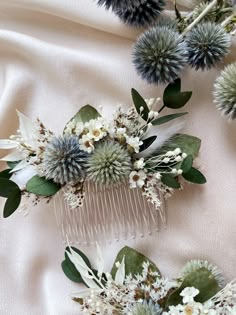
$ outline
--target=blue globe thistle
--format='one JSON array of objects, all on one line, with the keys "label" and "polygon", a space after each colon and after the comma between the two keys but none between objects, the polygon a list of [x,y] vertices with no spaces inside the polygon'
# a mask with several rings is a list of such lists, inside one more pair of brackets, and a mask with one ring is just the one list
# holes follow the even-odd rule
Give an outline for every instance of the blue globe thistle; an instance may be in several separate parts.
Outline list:
[{"label": "blue globe thistle", "polygon": [[189,55],[189,63],[195,70],[201,69],[203,70],[212,68],[224,58],[228,52],[231,44],[230,35],[226,33],[226,32],[222,26],[215,23],[208,22],[204,22],[197,25],[187,34],[186,41],[188,47]]},{"label": "blue globe thistle", "polygon": [[214,87],[214,101],[216,104],[217,109],[225,116],[231,120],[232,120],[236,119],[236,62],[225,67],[225,69],[221,72],[220,76],[216,79]]},{"label": "blue globe thistle", "polygon": [[[120,20],[126,24],[137,27],[140,27],[149,25],[154,22],[163,10],[165,6],[165,0],[150,0],[130,1],[132,0],[128,1],[127,0],[127,5],[125,6],[119,6],[114,10],[117,15],[120,19]],[[131,3],[129,4],[128,4],[129,1]]]},{"label": "blue globe thistle", "polygon": [[87,164],[87,173],[89,178],[96,183],[101,184],[108,185],[116,183],[121,182],[126,179],[129,175],[131,171],[131,158],[127,150],[122,146],[118,143],[111,141],[106,141],[101,143],[96,147],[94,151],[88,159]]},{"label": "blue globe thistle", "polygon": [[159,305],[154,305],[153,303],[149,303],[145,302],[143,304],[137,303],[134,307],[131,312],[131,315],[160,315],[162,312],[162,310]]},{"label": "blue globe thistle", "polygon": [[47,179],[52,179],[56,183],[63,185],[71,182],[75,183],[82,179],[85,175],[85,164],[87,160],[88,154],[80,149],[80,146],[78,142],[78,138],[74,136],[62,136],[58,137],[53,137],[46,147],[43,160],[43,170],[44,174]]},{"label": "blue globe thistle", "polygon": [[180,76],[187,62],[187,57],[188,55],[185,42],[184,42],[182,37],[173,27],[165,26],[159,26],[157,25],[144,32],[138,39],[134,46],[133,55],[133,62],[138,74],[150,84],[154,83],[155,84],[163,83],[164,84],[172,82]]}]

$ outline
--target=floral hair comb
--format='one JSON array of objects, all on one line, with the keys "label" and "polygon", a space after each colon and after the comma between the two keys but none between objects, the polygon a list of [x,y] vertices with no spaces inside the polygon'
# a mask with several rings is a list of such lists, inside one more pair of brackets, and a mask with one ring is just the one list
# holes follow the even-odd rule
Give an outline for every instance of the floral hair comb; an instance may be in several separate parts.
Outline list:
[{"label": "floral hair comb", "polygon": [[76,248],[70,246],[66,248],[65,259],[62,263],[62,268],[66,276],[72,281],[85,284],[88,288],[73,295],[73,300],[78,303],[79,307],[83,314],[92,315],[98,314],[107,315],[180,315],[234,315],[236,310],[236,279],[225,286],[224,279],[218,268],[214,266],[206,260],[191,260],[184,266],[178,278],[174,279],[168,279],[163,276],[155,263],[137,251],[127,246],[121,249],[117,256],[110,272],[104,272],[104,259],[100,248],[97,244],[97,254],[96,269],[94,269],[85,254]]},{"label": "floral hair comb", "polygon": [[[38,118],[33,124],[24,114],[18,113],[20,121],[20,128],[18,136],[13,136],[8,140],[0,140],[0,148],[6,149],[15,148],[14,152],[2,159],[7,161],[10,168],[0,173],[0,196],[7,198],[4,210],[4,217],[10,216],[18,207],[22,198],[34,197],[32,202],[37,203],[44,197],[49,202],[54,195],[54,206],[56,215],[64,240],[87,242],[93,242],[102,237],[118,238],[122,235],[135,237],[139,232],[142,236],[147,232],[151,232],[158,228],[158,221],[165,223],[165,213],[164,200],[172,194],[174,190],[182,188],[182,179],[199,184],[207,182],[200,171],[193,167],[193,162],[199,151],[201,141],[195,137],[179,133],[179,124],[170,122],[188,113],[184,112],[161,116],[160,114],[164,108],[178,109],[184,106],[189,101],[192,92],[181,92],[181,83],[179,78],[174,83],[168,85],[164,92],[163,105],[159,110],[155,109],[159,101],[151,99],[147,103],[136,90],[132,89],[132,95],[134,106],[126,111],[119,107],[115,112],[113,119],[109,120],[101,116],[97,110],[89,105],[82,107],[76,115],[66,124],[62,135],[57,136],[51,131],[47,129]],[[164,123],[169,123],[167,130],[160,128]]]}]

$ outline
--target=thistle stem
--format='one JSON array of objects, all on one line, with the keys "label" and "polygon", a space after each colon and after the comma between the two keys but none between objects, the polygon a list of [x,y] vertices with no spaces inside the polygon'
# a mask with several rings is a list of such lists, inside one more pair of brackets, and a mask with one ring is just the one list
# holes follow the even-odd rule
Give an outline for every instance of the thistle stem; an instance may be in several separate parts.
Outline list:
[{"label": "thistle stem", "polygon": [[200,22],[207,13],[217,4],[218,0],[213,0],[202,12],[191,24],[187,27],[186,28],[183,32],[182,34],[185,35],[196,25]]},{"label": "thistle stem", "polygon": [[224,20],[221,24],[222,27],[224,27],[229,23],[231,22],[232,18],[234,18],[236,16],[236,12],[235,12],[232,14]]}]

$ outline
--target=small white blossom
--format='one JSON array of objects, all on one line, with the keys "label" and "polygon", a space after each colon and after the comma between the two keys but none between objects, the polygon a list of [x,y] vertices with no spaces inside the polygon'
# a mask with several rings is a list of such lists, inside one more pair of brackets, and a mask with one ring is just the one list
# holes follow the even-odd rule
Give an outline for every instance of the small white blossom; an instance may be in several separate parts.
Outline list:
[{"label": "small white blossom", "polygon": [[143,169],[145,165],[144,158],[140,158],[139,160],[135,161],[134,166],[134,168],[138,170]]},{"label": "small white blossom", "polygon": [[130,173],[130,177],[128,178],[130,178],[129,183],[130,181],[130,186],[131,188],[135,188],[137,187],[142,188],[144,186],[145,182],[145,180],[147,177],[146,173],[142,170],[138,170],[140,171],[133,171]]},{"label": "small white blossom", "polygon": [[76,125],[75,130],[76,135],[79,135],[77,136],[81,135],[81,134],[84,130],[84,124],[82,122],[78,122]]},{"label": "small white blossom", "polygon": [[194,301],[194,297],[198,295],[200,291],[197,289],[193,287],[186,287],[180,294],[183,298],[183,303],[186,304]]},{"label": "small white blossom", "polygon": [[79,141],[80,146],[81,150],[85,151],[86,152],[91,153],[94,149],[94,143],[89,134],[85,134],[87,135],[83,135],[81,139]]},{"label": "small white blossom", "polygon": [[143,140],[142,142],[139,137],[130,137],[126,136],[126,140],[127,144],[128,144],[134,149],[135,153],[139,153],[140,146],[143,144]]}]

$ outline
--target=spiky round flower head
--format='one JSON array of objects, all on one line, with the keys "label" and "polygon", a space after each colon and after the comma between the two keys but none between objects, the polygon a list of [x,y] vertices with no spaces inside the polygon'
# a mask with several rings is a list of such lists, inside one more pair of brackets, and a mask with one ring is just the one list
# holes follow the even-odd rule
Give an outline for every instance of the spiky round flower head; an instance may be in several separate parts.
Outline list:
[{"label": "spiky round flower head", "polygon": [[[196,6],[192,12],[192,14],[191,18],[194,20],[205,10],[208,5],[209,7],[209,2],[205,1],[201,2]],[[219,7],[217,5],[215,8],[215,6],[203,17],[202,21],[209,21],[213,22],[216,21],[217,16],[217,12],[219,9]]]},{"label": "spiky round flower head", "polygon": [[226,32],[222,26],[215,23],[208,22],[204,22],[199,24],[192,29],[187,35],[186,40],[188,48],[189,54],[189,64],[197,70],[200,69],[209,69],[215,66],[225,57],[229,50],[231,42],[230,37]]},{"label": "spiky round flower head", "polygon": [[187,52],[185,43],[181,35],[178,34],[174,29],[167,26],[154,26],[141,35],[134,46],[133,55],[133,62],[138,74],[150,84],[168,83],[172,82],[181,75],[181,73],[187,63]]},{"label": "spiky round flower head", "polygon": [[126,24],[136,27],[140,27],[149,25],[154,22],[163,10],[165,6],[165,0],[130,0],[126,1],[127,5],[125,6],[119,6],[119,7],[115,9],[115,12],[120,19],[120,20]]},{"label": "spiky round flower head", "polygon": [[131,171],[131,158],[127,150],[122,146],[118,143],[111,141],[106,141],[99,144],[88,159],[87,164],[87,173],[89,178],[96,183],[101,184],[107,185],[116,183],[121,182],[126,179],[129,175]]},{"label": "spiky round flower head", "polygon": [[44,176],[48,179],[52,179],[56,183],[63,185],[71,182],[75,183],[84,177],[85,173],[85,165],[88,155],[87,153],[81,150],[78,142],[78,138],[74,136],[61,136],[59,137],[53,137],[46,147],[43,160],[43,168]]},{"label": "spiky round flower head", "polygon": [[181,272],[181,279],[183,279],[192,273],[197,271],[202,268],[204,268],[211,272],[212,277],[216,280],[219,286],[222,287],[224,286],[224,279],[221,272],[218,268],[207,261],[201,260],[192,260],[188,262],[187,263],[183,268]]},{"label": "spiky round flower head", "polygon": [[221,72],[220,76],[216,79],[214,87],[214,101],[216,104],[217,109],[222,112],[224,116],[225,116],[231,120],[236,119],[236,62],[225,67],[225,69]]},{"label": "spiky round flower head", "polygon": [[158,306],[160,305],[155,305],[151,303],[144,302],[143,304],[137,303],[134,307],[131,312],[131,315],[158,315],[162,313],[162,309]]}]

